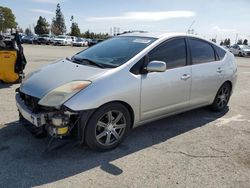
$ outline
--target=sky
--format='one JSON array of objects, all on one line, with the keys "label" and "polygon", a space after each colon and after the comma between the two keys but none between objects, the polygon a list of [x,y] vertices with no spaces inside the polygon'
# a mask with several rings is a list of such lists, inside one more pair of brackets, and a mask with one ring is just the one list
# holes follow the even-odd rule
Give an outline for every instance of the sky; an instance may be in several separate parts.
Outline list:
[{"label": "sky", "polygon": [[89,30],[95,32],[110,33],[110,28],[118,27],[120,32],[128,30],[142,30],[152,32],[187,32],[188,28],[194,29],[194,33],[210,39],[215,38],[219,41],[225,38],[231,38],[232,41],[235,41],[237,33],[239,39],[248,39],[250,42],[250,0],[93,0],[89,1],[83,0],[0,0],[0,5],[11,8],[20,27],[24,29],[28,27],[33,28],[36,23],[39,16],[45,17],[50,24],[55,14],[56,4],[60,3],[65,19],[67,30],[69,33],[71,24],[70,19],[73,14],[76,23],[77,22],[82,32]]}]

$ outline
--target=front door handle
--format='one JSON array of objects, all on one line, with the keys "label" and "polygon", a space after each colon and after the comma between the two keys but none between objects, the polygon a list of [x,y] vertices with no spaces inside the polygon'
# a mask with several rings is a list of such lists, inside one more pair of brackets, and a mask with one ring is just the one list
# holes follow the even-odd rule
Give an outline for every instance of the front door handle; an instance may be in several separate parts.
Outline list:
[{"label": "front door handle", "polygon": [[218,67],[217,72],[220,73],[222,72],[222,68],[220,67]]},{"label": "front door handle", "polygon": [[184,74],[181,76],[181,80],[186,80],[190,78],[191,76],[188,74]]}]

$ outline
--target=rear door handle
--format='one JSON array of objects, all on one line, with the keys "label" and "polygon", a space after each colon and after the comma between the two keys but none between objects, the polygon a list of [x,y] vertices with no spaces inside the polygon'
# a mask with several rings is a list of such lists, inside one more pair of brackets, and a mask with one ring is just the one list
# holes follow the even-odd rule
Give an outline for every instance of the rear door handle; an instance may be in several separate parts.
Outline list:
[{"label": "rear door handle", "polygon": [[190,78],[191,76],[188,74],[184,74],[181,76],[181,80],[186,80]]},{"label": "rear door handle", "polygon": [[222,72],[222,68],[220,67],[218,67],[217,72],[220,73]]}]

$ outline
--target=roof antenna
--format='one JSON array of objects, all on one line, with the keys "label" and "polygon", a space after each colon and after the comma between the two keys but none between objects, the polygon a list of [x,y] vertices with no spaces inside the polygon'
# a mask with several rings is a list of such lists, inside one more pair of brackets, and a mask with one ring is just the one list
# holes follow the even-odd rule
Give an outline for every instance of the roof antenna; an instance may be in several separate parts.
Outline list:
[{"label": "roof antenna", "polygon": [[195,30],[191,29],[191,28],[195,22],[195,20],[193,20],[193,21],[189,27],[187,31],[187,34],[193,34],[193,31]]}]

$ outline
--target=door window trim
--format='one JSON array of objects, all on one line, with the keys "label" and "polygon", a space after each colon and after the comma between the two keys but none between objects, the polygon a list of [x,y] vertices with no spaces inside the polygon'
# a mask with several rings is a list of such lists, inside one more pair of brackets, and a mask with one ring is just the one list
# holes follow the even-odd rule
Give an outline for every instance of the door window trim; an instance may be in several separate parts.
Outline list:
[{"label": "door window trim", "polygon": [[[192,65],[196,65],[210,63],[217,61],[219,61],[219,58],[217,53],[212,44],[207,41],[205,41],[205,40],[193,37],[188,37],[190,36],[186,37],[188,45],[190,56],[190,64]],[[214,55],[214,61],[211,61],[199,63],[194,64],[193,61],[192,52],[191,50],[190,39],[192,39],[206,43],[213,49]]]},{"label": "door window trim", "polygon": [[149,62],[149,53],[165,44],[168,42],[169,42],[176,39],[184,39],[185,44],[186,60],[186,64],[184,66],[172,68],[171,69],[179,68],[184,67],[190,65],[191,65],[191,58],[188,46],[188,42],[185,36],[177,36],[179,37],[174,37],[167,39],[156,46],[152,49],[136,63],[134,64],[130,70],[130,72],[136,75],[143,74],[147,74],[148,72],[143,69]]}]

